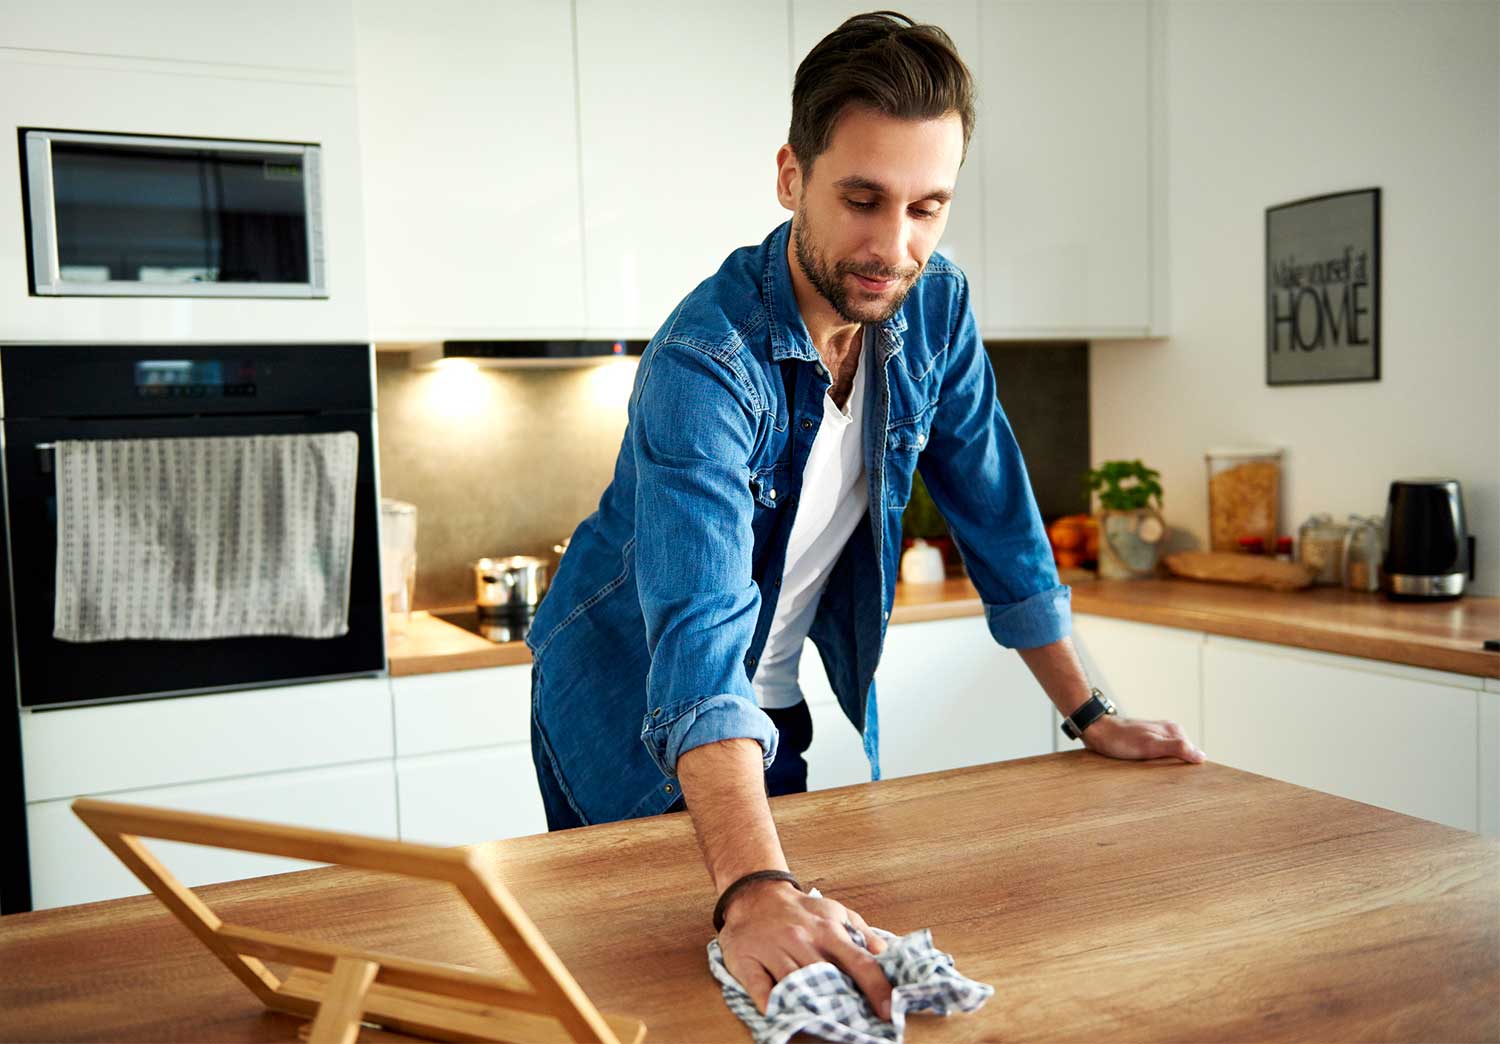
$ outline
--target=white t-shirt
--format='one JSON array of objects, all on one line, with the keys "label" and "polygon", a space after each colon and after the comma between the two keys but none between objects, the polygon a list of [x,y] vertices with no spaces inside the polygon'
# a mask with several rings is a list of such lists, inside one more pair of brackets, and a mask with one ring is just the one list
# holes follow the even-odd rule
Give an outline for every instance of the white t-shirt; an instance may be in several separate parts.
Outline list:
[{"label": "white t-shirt", "polygon": [[806,460],[797,514],[789,537],[781,589],[765,647],[751,683],[762,708],[792,707],[803,699],[798,683],[800,655],[830,573],[846,543],[868,511],[868,492],[864,454],[864,410],[870,339],[867,327],[846,409],[841,410],[827,393],[823,399],[823,419]]}]

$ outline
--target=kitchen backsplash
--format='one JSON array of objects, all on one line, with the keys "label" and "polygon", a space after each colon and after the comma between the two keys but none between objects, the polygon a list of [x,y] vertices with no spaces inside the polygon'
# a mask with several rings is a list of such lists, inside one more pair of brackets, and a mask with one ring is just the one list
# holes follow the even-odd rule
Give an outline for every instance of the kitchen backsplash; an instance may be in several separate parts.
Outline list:
[{"label": "kitchen backsplash", "polygon": [[[377,353],[379,452],[383,495],[416,504],[419,510],[416,608],[461,605],[474,599],[471,562],[478,557],[517,554],[546,555],[593,510],[610,479],[625,426],[627,401],[636,363],[628,360],[588,369],[488,370],[451,362],[435,369],[413,368],[404,352]],[[1087,345],[1004,343],[987,344],[1002,402],[1020,443],[1042,514],[1047,517],[1088,510],[1081,477],[1089,465]]]}]

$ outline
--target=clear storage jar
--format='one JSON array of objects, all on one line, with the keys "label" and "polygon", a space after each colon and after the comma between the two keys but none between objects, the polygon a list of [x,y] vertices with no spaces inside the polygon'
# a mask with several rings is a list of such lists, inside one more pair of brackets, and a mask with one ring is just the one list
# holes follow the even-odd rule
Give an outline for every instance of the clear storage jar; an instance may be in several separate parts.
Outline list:
[{"label": "clear storage jar", "polygon": [[1210,548],[1215,551],[1238,551],[1243,537],[1259,537],[1268,549],[1275,549],[1278,534],[1280,482],[1282,450],[1271,447],[1214,448],[1207,453]]},{"label": "clear storage jar", "polygon": [[1299,529],[1298,542],[1298,557],[1300,562],[1315,570],[1312,583],[1319,585],[1341,585],[1344,578],[1344,550],[1350,527],[1345,524],[1334,522],[1328,514],[1317,514],[1306,520]]}]

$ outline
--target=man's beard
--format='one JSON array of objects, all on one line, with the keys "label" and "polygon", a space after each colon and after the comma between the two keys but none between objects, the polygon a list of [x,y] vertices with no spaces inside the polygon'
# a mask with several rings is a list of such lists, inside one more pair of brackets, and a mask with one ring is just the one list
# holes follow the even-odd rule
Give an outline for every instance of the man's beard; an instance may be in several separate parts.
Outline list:
[{"label": "man's beard", "polygon": [[[842,318],[851,323],[882,323],[892,318],[900,308],[922,270],[922,266],[907,270],[885,268],[872,262],[863,264],[846,261],[832,263],[820,254],[811,242],[805,218],[800,214],[793,224],[795,254],[800,268],[811,284]],[[901,279],[905,285],[898,285],[894,297],[888,304],[851,300],[851,295],[846,288],[845,276],[851,273],[873,279]]]}]

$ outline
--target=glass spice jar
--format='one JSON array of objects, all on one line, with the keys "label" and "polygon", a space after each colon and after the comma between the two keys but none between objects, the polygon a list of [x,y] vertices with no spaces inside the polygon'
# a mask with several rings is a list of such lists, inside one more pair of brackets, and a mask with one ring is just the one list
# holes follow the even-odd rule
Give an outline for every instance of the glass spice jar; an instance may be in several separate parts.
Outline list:
[{"label": "glass spice jar", "polygon": [[1369,592],[1379,590],[1380,566],[1383,556],[1383,539],[1384,517],[1363,517],[1351,514],[1342,552],[1342,565],[1343,583],[1346,589]]},{"label": "glass spice jar", "polygon": [[1263,547],[1274,547],[1278,531],[1280,481],[1282,450],[1268,447],[1218,448],[1207,452],[1210,549],[1217,551],[1238,551],[1242,537],[1259,537]]},{"label": "glass spice jar", "polygon": [[1345,540],[1349,529],[1347,525],[1333,522],[1329,514],[1318,514],[1310,517],[1299,528],[1297,545],[1300,562],[1314,569],[1313,584],[1339,586],[1343,581],[1343,565]]}]

